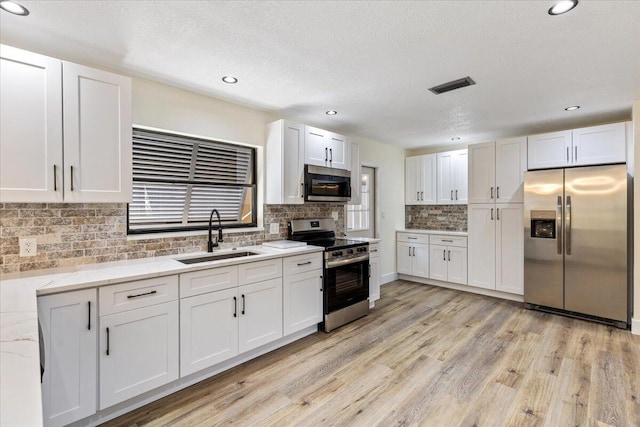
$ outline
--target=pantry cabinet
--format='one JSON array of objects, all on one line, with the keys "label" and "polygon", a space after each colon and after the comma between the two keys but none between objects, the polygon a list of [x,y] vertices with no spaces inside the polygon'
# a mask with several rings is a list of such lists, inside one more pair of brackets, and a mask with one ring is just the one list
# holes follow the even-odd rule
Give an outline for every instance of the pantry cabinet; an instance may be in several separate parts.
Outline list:
[{"label": "pantry cabinet", "polygon": [[2,45],[0,49],[1,65],[0,121],[2,130],[0,141],[0,186],[0,201],[5,202],[129,202],[131,198],[132,155],[131,82],[130,78]]},{"label": "pantry cabinet", "polygon": [[563,167],[618,163],[626,162],[626,137],[625,122],[610,124],[530,136],[528,138],[528,170]]},{"label": "pantry cabinet", "polygon": [[468,153],[467,149],[437,153],[437,204],[467,204],[468,200]]},{"label": "pantry cabinet", "polygon": [[284,120],[278,120],[267,125],[266,158],[266,204],[304,204],[304,166],[305,160],[304,125]]},{"label": "pantry cabinet", "polygon": [[405,204],[410,205],[431,205],[436,204],[436,154],[428,154],[430,155],[415,156],[406,158],[405,165]]},{"label": "pantry cabinet", "polygon": [[351,150],[349,142],[346,136],[309,126],[305,126],[305,164],[348,170],[351,170]]},{"label": "pantry cabinet", "polygon": [[97,384],[96,367],[97,353],[97,294],[95,288],[60,294],[38,297],[38,318],[41,329],[41,361],[43,420],[45,426],[61,426],[69,424],[96,413]]}]

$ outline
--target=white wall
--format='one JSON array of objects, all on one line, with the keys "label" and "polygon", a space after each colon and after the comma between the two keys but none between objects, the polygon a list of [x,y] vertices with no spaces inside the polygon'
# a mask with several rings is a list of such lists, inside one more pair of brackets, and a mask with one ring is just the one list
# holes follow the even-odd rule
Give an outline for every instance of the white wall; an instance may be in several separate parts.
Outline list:
[{"label": "white wall", "polygon": [[[145,79],[133,78],[133,120],[134,124],[213,138],[219,140],[243,143],[264,147],[265,143],[265,124],[281,118],[297,121],[295,117],[280,117],[272,113],[246,107]],[[360,143],[361,162],[366,165],[378,167],[379,209],[380,214],[378,234],[381,239],[381,275],[395,274],[395,229],[404,227],[404,149],[375,141],[357,137]],[[262,177],[261,169],[257,172]]]}]

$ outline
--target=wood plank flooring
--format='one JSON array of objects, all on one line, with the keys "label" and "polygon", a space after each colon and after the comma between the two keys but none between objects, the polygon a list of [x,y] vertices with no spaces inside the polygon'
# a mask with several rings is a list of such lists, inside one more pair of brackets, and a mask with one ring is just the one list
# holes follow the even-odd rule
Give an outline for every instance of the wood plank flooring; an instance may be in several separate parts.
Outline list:
[{"label": "wood plank flooring", "polygon": [[321,425],[366,426],[640,426],[640,336],[599,324],[523,309],[522,304],[410,282],[397,281],[382,287],[382,297],[370,315],[328,334],[320,332],[111,421],[105,426],[210,426],[226,424],[245,426],[317,426]]}]

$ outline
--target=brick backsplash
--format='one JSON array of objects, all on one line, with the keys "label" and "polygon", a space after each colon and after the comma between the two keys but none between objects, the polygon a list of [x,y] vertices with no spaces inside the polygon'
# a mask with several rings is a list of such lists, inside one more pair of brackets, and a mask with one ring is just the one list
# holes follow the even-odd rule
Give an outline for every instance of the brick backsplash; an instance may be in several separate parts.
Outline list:
[{"label": "brick backsplash", "polygon": [[424,229],[450,231],[467,231],[467,205],[427,205],[423,206],[413,205],[405,207],[405,227],[408,229]]},{"label": "brick backsplash", "polygon": [[[0,271],[7,273],[86,264],[206,251],[206,235],[156,238],[151,234],[145,239],[127,240],[126,229],[126,204],[44,204],[6,203],[0,205]],[[292,219],[321,218],[331,217],[332,212],[338,212],[337,233],[344,235],[344,206],[340,204],[309,203],[302,205],[264,205],[264,232],[225,233],[221,248],[259,244],[265,241],[287,239],[287,221]],[[37,237],[37,255],[32,257],[19,257],[19,237]],[[273,235],[268,233],[270,223],[279,223],[279,234]]]}]

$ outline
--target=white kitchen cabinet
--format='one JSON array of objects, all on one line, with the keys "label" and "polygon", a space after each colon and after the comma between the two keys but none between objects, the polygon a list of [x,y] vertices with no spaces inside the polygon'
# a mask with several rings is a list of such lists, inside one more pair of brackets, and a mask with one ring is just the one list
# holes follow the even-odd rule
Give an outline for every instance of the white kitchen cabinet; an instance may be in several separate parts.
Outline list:
[{"label": "white kitchen cabinet", "polygon": [[96,413],[96,399],[97,321],[97,296],[95,288],[60,294],[38,297],[38,318],[42,333],[43,359],[40,364],[44,367],[42,383],[43,418],[45,426],[63,426]]},{"label": "white kitchen cabinet", "polygon": [[397,233],[397,249],[396,253],[397,267],[397,273],[426,278],[429,278],[429,251],[428,236],[402,233]]},{"label": "white kitchen cabinet", "polygon": [[523,186],[524,176],[527,166],[526,137],[501,140],[479,144],[469,145],[469,203],[522,203],[524,199]]},{"label": "white kitchen cabinet", "polygon": [[[323,295],[322,268],[301,273],[289,275],[285,275],[283,279],[283,321],[284,336],[294,333],[310,326],[316,325],[323,321]],[[319,259],[320,255],[316,254]]]},{"label": "white kitchen cabinet", "polygon": [[369,257],[370,255],[369,264],[369,296],[370,306],[374,306],[372,304],[380,298],[380,242],[369,243]]},{"label": "white kitchen cabinet", "polygon": [[467,149],[437,153],[437,204],[466,204],[468,200],[468,154]]},{"label": "white kitchen cabinet", "polygon": [[2,186],[0,200],[6,202],[126,202],[131,200],[132,153],[131,122],[131,79],[126,77],[31,53],[2,45],[1,50],[2,63],[1,122],[0,155],[2,163],[0,169]]},{"label": "white kitchen cabinet", "polygon": [[305,164],[349,170],[351,169],[351,151],[347,137],[345,136],[310,126],[305,126],[305,133],[304,137],[305,145]]},{"label": "white kitchen cabinet", "polygon": [[238,295],[237,287],[186,298],[180,299],[180,376],[183,377],[236,356],[239,352],[238,337]]},{"label": "white kitchen cabinet", "polygon": [[357,205],[361,204],[361,192],[362,188],[361,179],[361,168],[360,157],[359,144],[353,141],[350,142],[351,152],[351,197],[348,203],[350,205]]},{"label": "white kitchen cabinet", "polygon": [[267,125],[266,158],[266,204],[304,204],[304,194],[305,132],[304,125],[283,120],[278,120]]},{"label": "white kitchen cabinet", "polygon": [[468,207],[468,285],[517,294],[523,294],[524,243],[523,226],[523,204],[473,204]]},{"label": "white kitchen cabinet", "polygon": [[623,163],[626,159],[626,139],[625,122],[617,123],[530,136],[528,138],[528,170],[559,167],[593,165],[600,164]]},{"label": "white kitchen cabinet", "polygon": [[431,205],[436,204],[436,154],[428,154],[430,155],[415,156],[406,158],[405,167],[405,204],[410,205]]},{"label": "white kitchen cabinet", "polygon": [[429,277],[432,279],[462,284],[467,284],[467,241],[466,237],[453,237],[441,235],[431,235],[429,249],[430,257],[429,261],[430,271]]},{"label": "white kitchen cabinet", "polygon": [[239,320],[239,350],[241,354],[282,337],[283,333],[282,298],[283,294],[281,277],[238,287],[240,297],[238,302]]}]

